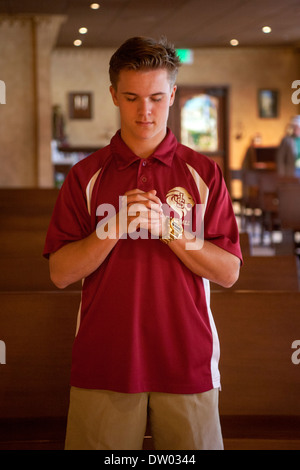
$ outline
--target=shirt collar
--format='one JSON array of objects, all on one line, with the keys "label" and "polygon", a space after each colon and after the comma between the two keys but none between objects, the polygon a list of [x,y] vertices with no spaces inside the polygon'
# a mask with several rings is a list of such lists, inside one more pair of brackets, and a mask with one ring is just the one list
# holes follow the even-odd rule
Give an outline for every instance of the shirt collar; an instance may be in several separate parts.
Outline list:
[{"label": "shirt collar", "polygon": [[[120,129],[111,140],[111,147],[114,159],[119,170],[123,170],[127,168],[136,161],[140,161],[141,159],[139,156],[135,155],[125,143],[122,139]],[[167,134],[165,138],[157,148],[152,155],[147,158],[159,160],[162,163],[170,167],[172,166],[173,158],[178,144],[176,139],[174,135],[170,129],[168,129]]]}]

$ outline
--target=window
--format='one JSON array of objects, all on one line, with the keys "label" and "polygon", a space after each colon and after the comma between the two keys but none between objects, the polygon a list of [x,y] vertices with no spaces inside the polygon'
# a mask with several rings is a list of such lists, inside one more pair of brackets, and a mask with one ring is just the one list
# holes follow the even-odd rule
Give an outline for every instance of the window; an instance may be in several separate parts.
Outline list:
[{"label": "window", "polygon": [[219,101],[216,97],[205,94],[199,94],[186,101],[181,111],[181,140],[182,144],[186,145],[198,151],[205,152],[216,152],[219,147],[218,122],[218,107]]}]

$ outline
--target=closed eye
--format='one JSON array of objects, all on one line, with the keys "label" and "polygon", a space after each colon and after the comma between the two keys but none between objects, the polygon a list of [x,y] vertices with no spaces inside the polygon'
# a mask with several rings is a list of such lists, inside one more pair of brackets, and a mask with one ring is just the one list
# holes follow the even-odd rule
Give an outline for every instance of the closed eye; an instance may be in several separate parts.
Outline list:
[{"label": "closed eye", "polygon": [[[156,103],[161,102],[165,94],[163,93],[158,93],[151,95],[150,98],[152,102]],[[137,99],[137,95],[136,95],[132,93],[123,93],[123,94],[128,102],[135,102]]]},{"label": "closed eye", "polygon": [[126,100],[126,101],[131,102],[132,102],[136,101],[137,97],[138,96],[133,93],[132,93],[124,92],[126,93],[122,93]]}]

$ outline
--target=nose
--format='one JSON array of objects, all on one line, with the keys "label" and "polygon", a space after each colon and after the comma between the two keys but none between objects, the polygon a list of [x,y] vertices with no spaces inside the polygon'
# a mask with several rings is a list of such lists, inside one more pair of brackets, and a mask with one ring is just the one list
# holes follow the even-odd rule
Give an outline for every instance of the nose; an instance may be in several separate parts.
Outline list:
[{"label": "nose", "polygon": [[150,102],[146,99],[141,99],[139,103],[138,112],[140,116],[147,116],[151,115],[152,111],[152,107]]}]

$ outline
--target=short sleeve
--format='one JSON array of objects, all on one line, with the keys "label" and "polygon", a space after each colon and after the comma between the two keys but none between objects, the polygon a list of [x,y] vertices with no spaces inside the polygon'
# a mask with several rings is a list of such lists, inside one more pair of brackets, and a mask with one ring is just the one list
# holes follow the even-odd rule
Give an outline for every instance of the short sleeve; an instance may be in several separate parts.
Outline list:
[{"label": "short sleeve", "polygon": [[73,167],[69,173],[60,191],[51,219],[46,238],[43,254],[44,257],[49,258],[50,254],[57,251],[65,245],[86,238],[92,232],[91,227],[91,220],[88,212],[85,191],[81,184],[78,176],[76,172],[76,167]]},{"label": "short sleeve", "polygon": [[239,238],[239,232],[235,215],[233,209],[232,202],[228,191],[221,171],[217,164],[215,166],[215,175],[210,186],[206,210],[205,209],[204,226],[204,239],[235,255],[243,262]]}]

